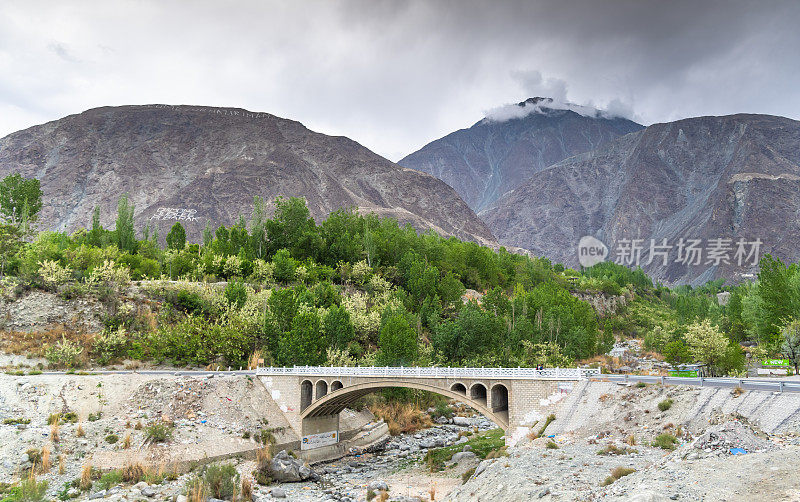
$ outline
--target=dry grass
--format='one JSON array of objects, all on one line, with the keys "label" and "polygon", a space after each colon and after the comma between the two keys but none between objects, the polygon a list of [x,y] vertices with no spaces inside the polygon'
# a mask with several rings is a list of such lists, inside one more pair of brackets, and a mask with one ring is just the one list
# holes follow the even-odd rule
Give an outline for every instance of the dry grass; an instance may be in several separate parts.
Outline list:
[{"label": "dry grass", "polygon": [[129,449],[131,445],[131,436],[129,432],[125,434],[125,436],[122,443],[122,449]]},{"label": "dry grass", "polygon": [[259,465],[272,460],[272,452],[271,447],[272,446],[268,445],[264,447],[256,450],[256,460]]},{"label": "dry grass", "polygon": [[252,488],[252,483],[249,477],[244,477],[241,482],[241,495],[242,501],[247,501],[252,500],[253,491]]},{"label": "dry grass", "polygon": [[50,437],[52,441],[52,442],[57,443],[60,439],[60,435],[59,420],[55,420],[51,425]]},{"label": "dry grass", "polygon": [[205,483],[200,482],[196,482],[192,484],[192,488],[188,494],[188,502],[205,502],[206,498],[206,492]]},{"label": "dry grass", "polygon": [[745,391],[742,387],[738,386],[731,391],[731,395],[735,398],[741,396]]},{"label": "dry grass", "polygon": [[90,462],[86,462],[82,467],[79,485],[81,490],[87,490],[91,487],[92,481],[91,482],[92,471],[92,467]]},{"label": "dry grass", "polygon": [[63,475],[65,473],[66,463],[66,457],[63,453],[58,456],[59,464],[58,471],[59,475]]},{"label": "dry grass", "polygon": [[390,434],[394,436],[403,433],[413,433],[425,428],[430,427],[433,423],[429,415],[414,403],[386,402],[376,402],[369,405],[370,411],[377,417],[385,421],[388,425]]},{"label": "dry grass", "polygon": [[[48,346],[59,341],[63,337],[85,348],[91,347],[95,335],[73,330],[63,325],[57,325],[43,331],[29,333],[10,331],[4,331],[2,337],[0,337],[0,351],[8,353],[26,355],[34,357],[44,357]],[[84,363],[89,360],[85,349],[82,358]]]},{"label": "dry grass", "polygon": [[625,443],[631,446],[635,446],[636,444],[636,439],[634,435],[632,434],[625,439]]},{"label": "dry grass", "polygon": [[50,457],[51,453],[49,446],[45,445],[41,451],[41,472],[46,473],[50,471],[51,465],[51,461]]},{"label": "dry grass", "polygon": [[257,368],[259,364],[263,361],[263,355],[261,349],[254,351],[249,357],[247,369],[249,370],[253,370]]},{"label": "dry grass", "polygon": [[137,483],[143,479],[146,474],[146,470],[143,465],[139,462],[129,462],[123,467],[122,472],[122,477],[124,481],[131,483]]},{"label": "dry grass", "polygon": [[76,436],[79,437],[83,437],[85,436],[85,432],[83,428],[82,423],[79,423],[77,428],[76,431]]},{"label": "dry grass", "polygon": [[436,493],[436,482],[432,480],[431,483],[429,490],[429,494],[430,498],[431,501],[435,501]]},{"label": "dry grass", "polygon": [[381,490],[378,495],[378,496],[377,500],[380,502],[384,502],[388,500],[389,499],[389,495],[387,491],[383,490]]},{"label": "dry grass", "polygon": [[135,430],[140,430],[144,427],[143,426],[141,422],[142,421],[137,421],[137,422],[134,427]]},{"label": "dry grass", "polygon": [[136,360],[131,360],[133,361],[126,361],[124,365],[125,369],[130,370],[135,370],[141,368],[142,365],[140,361]]},{"label": "dry grass", "polygon": [[611,471],[611,475],[606,478],[601,484],[601,486],[607,486],[611,484],[622,477],[626,476],[635,472],[635,469],[620,466]]},{"label": "dry grass", "polygon": [[600,402],[604,402],[603,403],[612,398],[611,394],[605,393],[598,397]]}]

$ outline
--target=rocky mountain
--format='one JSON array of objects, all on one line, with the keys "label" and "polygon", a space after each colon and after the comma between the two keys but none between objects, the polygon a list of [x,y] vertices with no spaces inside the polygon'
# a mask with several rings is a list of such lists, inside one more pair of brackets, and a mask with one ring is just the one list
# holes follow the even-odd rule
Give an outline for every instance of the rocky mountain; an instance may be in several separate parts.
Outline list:
[{"label": "rocky mountain", "polygon": [[568,157],[595,149],[620,136],[642,129],[641,125],[626,119],[609,117],[595,110],[582,107],[558,105],[549,98],[534,97],[517,104],[497,109],[469,128],[460,130],[434,141],[399,161],[400,165],[431,174],[444,181],[454,188],[476,213],[485,209],[506,192],[515,188],[536,173]]},{"label": "rocky mountain", "polygon": [[561,161],[531,176],[523,185],[504,196],[482,215],[502,244],[519,246],[575,267],[578,263],[578,243],[583,236],[593,236],[607,245],[610,259],[634,266],[636,255],[646,272],[668,283],[700,283],[720,277],[738,280],[756,271],[751,254],[771,253],[785,260],[800,260],[800,122],[776,116],[739,114],[719,117],[701,117],[656,124],[618,139],[594,151]]},{"label": "rocky mountain", "polygon": [[0,140],[0,177],[13,172],[40,179],[45,202],[40,219],[47,227],[70,232],[90,224],[93,207],[100,206],[102,224],[113,227],[118,197],[126,191],[136,206],[135,223],[139,229],[148,221],[159,224],[162,234],[180,219],[195,240],[209,220],[212,225],[232,223],[239,214],[249,214],[255,194],[270,202],[278,195],[305,197],[313,216],[319,220],[335,209],[351,206],[383,216],[392,216],[419,229],[433,229],[440,233],[491,245],[495,240],[487,227],[470,209],[452,188],[434,177],[393,163],[345,137],[333,137],[311,131],[300,123],[265,113],[255,113],[240,109],[185,106],[149,105],[98,108],[11,134]]}]

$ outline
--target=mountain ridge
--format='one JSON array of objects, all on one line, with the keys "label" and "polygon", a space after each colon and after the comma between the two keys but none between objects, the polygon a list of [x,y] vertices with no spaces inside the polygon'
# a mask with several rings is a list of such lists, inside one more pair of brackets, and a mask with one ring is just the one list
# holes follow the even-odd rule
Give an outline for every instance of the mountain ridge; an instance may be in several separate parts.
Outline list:
[{"label": "mountain ridge", "polygon": [[231,224],[238,214],[248,214],[255,194],[263,197],[270,208],[277,195],[305,197],[313,216],[319,220],[338,208],[356,206],[359,210],[397,218],[401,222],[493,246],[495,237],[449,186],[433,177],[396,165],[345,136],[330,136],[311,131],[298,121],[238,108],[154,104],[98,107],[13,133],[0,139],[0,176],[15,172],[39,178],[46,198],[41,221],[51,222],[50,229],[72,231],[88,225],[94,205],[101,207],[101,223],[112,225],[118,196],[128,191],[137,208],[135,221],[140,229],[149,220],[169,225],[181,220],[195,239],[207,220],[214,225]]},{"label": "mountain ridge", "polygon": [[[620,136],[644,127],[626,119],[582,115],[571,109],[549,108],[541,103],[553,104],[553,99],[537,97],[507,107],[512,109],[512,116],[519,108],[524,115],[501,120],[483,118],[468,128],[460,129],[431,142],[400,160],[398,164],[431,174],[451,185],[475,212],[485,209],[506,192],[513,189],[533,174],[565,158],[594,149]],[[530,111],[524,111],[528,106],[534,106]]]}]

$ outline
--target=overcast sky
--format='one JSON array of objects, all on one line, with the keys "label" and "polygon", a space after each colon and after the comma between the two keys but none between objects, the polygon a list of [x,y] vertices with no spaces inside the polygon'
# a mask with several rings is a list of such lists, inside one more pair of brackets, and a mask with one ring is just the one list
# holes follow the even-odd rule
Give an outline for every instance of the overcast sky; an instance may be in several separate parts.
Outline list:
[{"label": "overcast sky", "polygon": [[350,137],[394,161],[434,139],[480,120],[488,110],[535,95],[550,96],[625,114],[644,124],[700,115],[751,112],[774,114],[800,119],[800,2],[759,0],[753,2],[606,0],[536,2],[532,1],[271,1],[181,1],[147,0],[128,1],[0,0],[0,135],[101,105],[159,103],[234,106],[296,119],[316,131]]}]

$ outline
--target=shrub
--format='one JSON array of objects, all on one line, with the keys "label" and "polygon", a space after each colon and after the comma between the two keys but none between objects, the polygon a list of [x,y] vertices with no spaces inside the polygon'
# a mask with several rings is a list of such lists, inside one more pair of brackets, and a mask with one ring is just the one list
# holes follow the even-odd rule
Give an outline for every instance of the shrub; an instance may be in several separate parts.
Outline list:
[{"label": "shrub", "polygon": [[558,446],[554,441],[550,440],[546,443],[546,448],[549,449],[556,449],[560,448]]},{"label": "shrub", "polygon": [[30,419],[17,417],[18,418],[10,418],[4,419],[2,423],[5,425],[15,425],[26,424],[24,425],[30,424],[31,420]]},{"label": "shrub", "polygon": [[597,452],[598,455],[625,455],[629,454],[638,453],[638,451],[634,449],[630,449],[625,447],[619,447],[614,444],[609,444],[604,448]]},{"label": "shrub", "polygon": [[69,340],[63,334],[61,340],[47,348],[45,354],[48,361],[54,365],[70,368],[74,368],[80,366],[80,359],[83,349],[77,344]]},{"label": "shrub", "polygon": [[453,412],[446,402],[439,402],[431,413],[430,412],[431,417],[435,419],[441,417],[450,418],[453,416]]},{"label": "shrub", "polygon": [[644,382],[641,381],[636,384],[637,389],[638,388],[643,388],[647,387],[647,384]]},{"label": "shrub", "polygon": [[464,445],[469,445],[474,453],[481,459],[492,458],[507,455],[505,448],[504,432],[500,429],[494,429],[481,434],[474,435],[468,442],[443,448],[429,450],[425,455],[424,459],[432,473],[441,470],[445,462],[449,461],[455,453],[462,451]]},{"label": "shrub", "polygon": [[664,412],[670,409],[673,403],[673,399],[665,399],[658,404],[658,407],[660,411]]},{"label": "shrub", "polygon": [[39,274],[40,274],[44,283],[52,290],[56,289],[60,285],[66,282],[70,278],[71,274],[70,270],[60,265],[57,261],[51,260],[45,260],[40,263]]},{"label": "shrub", "polygon": [[119,438],[116,434],[110,434],[105,437],[105,441],[110,444],[114,444],[118,442]]},{"label": "shrub", "polygon": [[106,490],[119,484],[123,481],[123,475],[121,470],[112,470],[102,475],[97,483],[97,487],[101,490]]},{"label": "shrub", "polygon": [[41,502],[45,500],[48,487],[48,482],[44,480],[38,483],[35,477],[32,475],[21,481],[17,487],[12,488],[3,500],[3,502]]},{"label": "shrub", "polygon": [[475,472],[476,468],[472,467],[464,472],[461,477],[462,481],[462,484],[467,482],[472,476]]},{"label": "shrub", "polygon": [[145,438],[155,443],[160,442],[164,442],[172,437],[172,428],[164,423],[155,423],[148,425],[145,429]]},{"label": "shrub", "polygon": [[174,303],[177,308],[189,314],[206,315],[210,314],[210,309],[205,300],[197,293],[184,290],[179,290],[175,297]]},{"label": "shrub", "polygon": [[106,330],[94,339],[92,352],[99,364],[104,365],[108,363],[112,360],[123,355],[128,344],[127,333],[123,326],[119,326],[116,330]]},{"label": "shrub", "polygon": [[234,465],[229,464],[212,465],[207,468],[204,475],[204,479],[205,483],[208,487],[210,494],[219,499],[225,499],[232,496],[235,489],[239,483],[240,476]]},{"label": "shrub", "polygon": [[105,260],[102,265],[95,268],[91,273],[87,281],[90,284],[108,284],[125,285],[130,282],[130,273],[127,267],[123,266],[117,266],[114,260]]},{"label": "shrub", "polygon": [[245,285],[238,281],[230,281],[226,286],[224,290],[224,295],[229,305],[234,306],[237,308],[241,308],[245,303],[247,299],[247,290]]},{"label": "shrub", "polygon": [[675,450],[678,439],[673,435],[668,433],[664,433],[657,436],[653,442],[653,446],[661,448],[667,450]]},{"label": "shrub", "polygon": [[601,484],[601,486],[607,486],[611,484],[615,481],[636,471],[634,470],[636,469],[623,467],[620,466],[611,471],[611,475],[606,478]]}]

